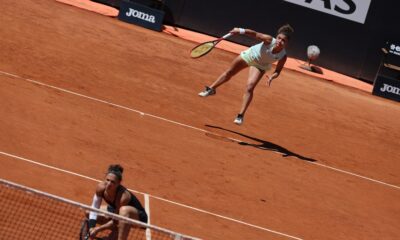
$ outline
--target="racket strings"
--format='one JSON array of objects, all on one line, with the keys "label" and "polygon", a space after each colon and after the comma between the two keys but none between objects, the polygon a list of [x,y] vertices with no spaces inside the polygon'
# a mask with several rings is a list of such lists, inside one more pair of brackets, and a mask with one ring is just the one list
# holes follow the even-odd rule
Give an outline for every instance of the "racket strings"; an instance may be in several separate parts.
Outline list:
[{"label": "racket strings", "polygon": [[213,42],[206,42],[192,49],[191,53],[191,57],[194,58],[196,58],[204,55],[210,51],[215,45]]}]

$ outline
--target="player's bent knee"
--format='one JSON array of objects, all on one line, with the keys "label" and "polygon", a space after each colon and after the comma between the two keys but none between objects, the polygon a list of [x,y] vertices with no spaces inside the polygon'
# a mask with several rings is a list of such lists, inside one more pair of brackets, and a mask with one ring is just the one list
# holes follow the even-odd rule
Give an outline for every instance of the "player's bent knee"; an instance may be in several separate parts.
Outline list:
[{"label": "player's bent knee", "polygon": [[119,215],[126,217],[127,217],[138,220],[139,218],[138,214],[138,210],[135,208],[131,206],[122,206],[119,210]]}]

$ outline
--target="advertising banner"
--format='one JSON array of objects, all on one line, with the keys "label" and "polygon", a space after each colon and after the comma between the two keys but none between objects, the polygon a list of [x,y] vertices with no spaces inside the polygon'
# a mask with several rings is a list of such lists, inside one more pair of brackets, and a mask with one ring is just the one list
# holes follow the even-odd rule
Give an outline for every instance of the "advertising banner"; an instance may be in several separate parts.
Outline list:
[{"label": "advertising banner", "polygon": [[360,23],[364,24],[367,16],[369,7],[372,0],[283,0],[285,1],[315,10],[346,19]]},{"label": "advertising banner", "polygon": [[373,94],[379,96],[393,100],[395,100],[400,102],[400,80],[391,78],[383,75],[378,75],[375,81],[373,90]]},{"label": "advertising banner", "polygon": [[164,12],[160,10],[148,7],[144,5],[133,2],[121,1],[120,5],[120,9],[118,19],[122,21],[134,24],[150,29],[158,31],[162,31],[163,20],[164,16]]}]

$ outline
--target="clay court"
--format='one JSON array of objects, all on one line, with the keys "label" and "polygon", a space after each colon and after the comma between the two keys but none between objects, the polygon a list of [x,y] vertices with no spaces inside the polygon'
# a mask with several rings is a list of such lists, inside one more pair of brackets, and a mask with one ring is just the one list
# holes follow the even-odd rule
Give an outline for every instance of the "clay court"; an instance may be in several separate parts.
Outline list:
[{"label": "clay court", "polygon": [[97,180],[102,180],[108,164],[121,163],[125,168],[123,185],[150,196],[151,224],[204,239],[393,239],[400,239],[399,221],[400,217],[400,103],[373,96],[370,92],[286,68],[269,89],[264,79],[256,89],[255,98],[241,127],[232,123],[239,109],[248,71],[241,72],[230,82],[219,89],[217,95],[204,99],[196,94],[223,72],[237,54],[217,48],[203,58],[191,59],[188,52],[197,43],[163,32],[156,32],[95,13],[50,0],[3,0],[0,9],[0,99],[1,103],[0,144],[1,178],[90,205]]}]

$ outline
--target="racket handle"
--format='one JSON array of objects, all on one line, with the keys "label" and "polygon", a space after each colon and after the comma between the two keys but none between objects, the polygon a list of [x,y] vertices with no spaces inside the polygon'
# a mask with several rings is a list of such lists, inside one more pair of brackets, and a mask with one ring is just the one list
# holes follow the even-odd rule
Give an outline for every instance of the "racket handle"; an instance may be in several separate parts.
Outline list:
[{"label": "racket handle", "polygon": [[229,33],[225,35],[220,39],[225,39],[233,35],[232,33]]}]

